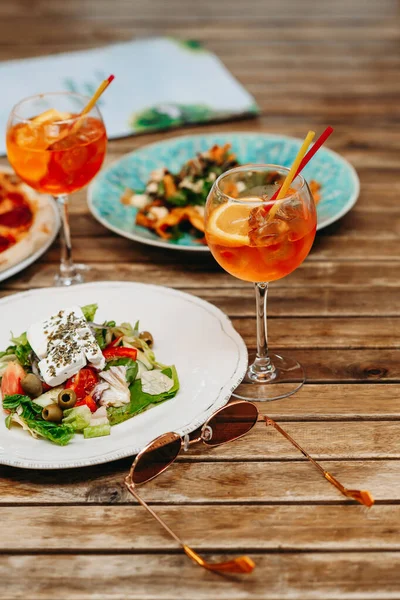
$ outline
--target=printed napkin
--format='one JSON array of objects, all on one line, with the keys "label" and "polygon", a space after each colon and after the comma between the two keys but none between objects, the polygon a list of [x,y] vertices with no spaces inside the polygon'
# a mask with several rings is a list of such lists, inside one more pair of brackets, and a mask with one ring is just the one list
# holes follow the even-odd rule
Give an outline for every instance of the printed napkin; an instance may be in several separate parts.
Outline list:
[{"label": "printed napkin", "polygon": [[[192,123],[201,123],[216,119],[226,119],[243,115],[257,114],[259,110],[253,98],[229,72],[216,56],[202,47],[198,42],[177,40],[170,38],[155,38],[117,44],[92,50],[66,53],[49,56],[4,62],[0,63],[0,78],[3,92],[0,98],[0,129],[2,133],[0,144],[0,153],[5,154],[5,136],[8,117],[13,106],[25,97],[51,91],[71,91],[91,96],[101,81],[113,73],[116,78],[98,102],[105,122],[109,138],[115,138]],[[43,103],[43,110],[51,108]]]}]

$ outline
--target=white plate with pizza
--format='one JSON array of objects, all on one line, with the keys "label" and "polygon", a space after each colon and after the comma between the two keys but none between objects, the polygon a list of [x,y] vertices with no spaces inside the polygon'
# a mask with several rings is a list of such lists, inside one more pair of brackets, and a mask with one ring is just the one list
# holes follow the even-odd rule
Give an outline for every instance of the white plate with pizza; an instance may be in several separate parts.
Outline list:
[{"label": "white plate with pizza", "polygon": [[60,224],[60,220],[56,204],[50,196],[39,194],[21,181],[11,168],[1,166],[0,171],[0,282],[24,269],[34,262],[50,247],[57,235]]}]

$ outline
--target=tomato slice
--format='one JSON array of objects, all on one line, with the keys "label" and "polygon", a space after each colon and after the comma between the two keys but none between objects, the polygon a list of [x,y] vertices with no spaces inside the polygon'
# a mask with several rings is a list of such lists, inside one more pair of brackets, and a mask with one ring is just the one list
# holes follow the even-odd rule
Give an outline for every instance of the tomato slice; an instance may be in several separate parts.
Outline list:
[{"label": "tomato slice", "polygon": [[1,382],[1,393],[3,398],[7,395],[24,394],[21,384],[21,380],[25,377],[26,373],[20,364],[16,362],[10,362],[7,367],[3,375]]},{"label": "tomato slice", "polygon": [[83,368],[74,376],[67,381],[64,387],[75,391],[78,401],[82,400],[91,393],[98,382],[98,375],[93,369],[89,368]]},{"label": "tomato slice", "polygon": [[130,348],[121,346],[115,347],[108,345],[103,351],[103,355],[107,361],[113,360],[119,358],[129,358],[136,361],[137,355],[137,348]]},{"label": "tomato slice", "polygon": [[78,406],[87,405],[93,414],[96,411],[98,407],[95,401],[91,395],[89,394],[82,399],[77,401],[75,405],[76,406]]}]

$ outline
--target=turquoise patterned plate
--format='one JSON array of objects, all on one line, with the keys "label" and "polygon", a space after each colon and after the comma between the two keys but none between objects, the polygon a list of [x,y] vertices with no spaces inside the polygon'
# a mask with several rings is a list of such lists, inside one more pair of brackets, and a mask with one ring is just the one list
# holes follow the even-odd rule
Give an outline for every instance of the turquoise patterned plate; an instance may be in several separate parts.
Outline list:
[{"label": "turquoise patterned plate", "polygon": [[[160,247],[194,251],[208,251],[207,247],[201,245],[188,234],[177,241],[165,241],[146,229],[135,224],[136,208],[123,205],[119,200],[126,187],[139,191],[144,189],[150,174],[156,168],[165,167],[174,172],[178,172],[183,164],[197,153],[206,150],[215,144],[231,143],[240,163],[267,163],[287,166],[291,165],[303,140],[279,135],[231,132],[233,133],[198,135],[177,137],[145,146],[126,155],[102,171],[89,188],[88,201],[90,209],[97,220],[109,229],[132,240]],[[325,227],[339,219],[353,207],[359,195],[359,179],[353,167],[337,153],[322,147],[303,172],[306,179],[314,179],[322,184],[321,199],[318,205],[318,229]]]}]

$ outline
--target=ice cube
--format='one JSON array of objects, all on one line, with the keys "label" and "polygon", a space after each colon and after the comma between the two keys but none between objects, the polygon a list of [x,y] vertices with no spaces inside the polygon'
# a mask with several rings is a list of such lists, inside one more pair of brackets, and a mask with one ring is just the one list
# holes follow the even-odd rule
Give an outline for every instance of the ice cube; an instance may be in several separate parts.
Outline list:
[{"label": "ice cube", "polygon": [[271,220],[267,218],[262,225],[249,231],[249,237],[252,246],[268,246],[278,244],[286,240],[289,229],[289,225],[283,220],[275,218]]},{"label": "ice cube", "polygon": [[298,199],[287,199],[289,200],[284,200],[279,203],[278,209],[274,216],[275,219],[281,219],[285,221],[291,221],[297,218],[304,218],[303,206],[302,202]]},{"label": "ice cube", "polygon": [[43,139],[41,133],[39,129],[29,124],[25,124],[18,127],[15,131],[15,140],[17,145],[27,149],[31,148],[35,148],[39,149],[43,144]]},{"label": "ice cube", "polygon": [[57,152],[54,158],[55,162],[62,168],[65,173],[74,173],[83,168],[87,162],[89,157],[89,152],[86,146],[75,146],[75,147],[68,149],[64,151]]},{"label": "ice cube", "polygon": [[249,230],[257,229],[264,226],[268,217],[268,213],[263,205],[259,205],[251,210],[248,223],[249,223]]}]

